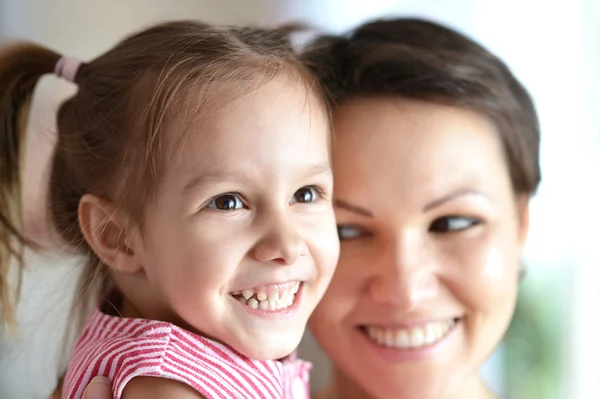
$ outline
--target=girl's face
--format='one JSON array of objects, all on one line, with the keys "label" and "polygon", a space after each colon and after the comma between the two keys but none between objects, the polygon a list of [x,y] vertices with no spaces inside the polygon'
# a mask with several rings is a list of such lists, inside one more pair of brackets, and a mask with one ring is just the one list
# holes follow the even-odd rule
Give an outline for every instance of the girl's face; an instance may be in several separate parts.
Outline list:
[{"label": "girl's face", "polygon": [[[155,201],[134,247],[144,276],[130,291],[144,317],[171,320],[201,334],[223,342],[249,357],[259,359],[276,359],[290,354],[299,343],[309,317],[331,279],[340,252],[332,205],[333,176],[330,165],[329,126],[324,107],[305,86],[293,78],[282,75],[243,95],[225,98],[195,124],[174,123],[166,133],[177,138],[185,129],[185,140],[165,164],[165,173]],[[131,279],[121,276],[121,288]]]},{"label": "girl's face", "polygon": [[462,389],[475,379],[477,369],[498,343],[508,326],[516,300],[520,258],[527,229],[527,198],[515,198],[501,144],[492,125],[475,113],[451,107],[409,100],[385,98],[356,99],[334,110],[335,142],[334,155],[336,214],[341,245],[341,257],[331,285],[309,322],[312,332],[336,365],[336,388],[340,398],[358,397],[440,399],[461,396]]}]

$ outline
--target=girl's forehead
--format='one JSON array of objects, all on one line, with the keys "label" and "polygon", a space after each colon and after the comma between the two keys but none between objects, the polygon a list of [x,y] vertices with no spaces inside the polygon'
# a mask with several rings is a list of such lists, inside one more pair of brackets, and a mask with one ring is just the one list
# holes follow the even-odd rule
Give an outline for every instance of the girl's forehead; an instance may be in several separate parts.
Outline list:
[{"label": "girl's forehead", "polygon": [[[318,165],[330,162],[329,144],[330,126],[326,114],[319,105],[307,105],[307,100],[304,88],[298,85],[292,86],[285,80],[273,79],[258,89],[237,98],[232,97],[220,107],[215,107],[212,112],[206,112],[189,122],[182,118],[173,120],[165,133],[172,140],[169,144],[172,152],[164,164],[167,170],[177,170],[180,174],[196,173],[201,170],[209,171],[238,169],[252,171],[260,165],[274,169],[284,170],[286,166]],[[267,159],[269,164],[263,165]]]}]

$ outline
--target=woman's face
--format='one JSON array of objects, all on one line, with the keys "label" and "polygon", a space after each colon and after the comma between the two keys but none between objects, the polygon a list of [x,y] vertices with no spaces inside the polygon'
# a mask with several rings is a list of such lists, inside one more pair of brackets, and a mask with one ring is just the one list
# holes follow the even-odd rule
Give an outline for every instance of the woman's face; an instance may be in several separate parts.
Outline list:
[{"label": "woman's face", "polygon": [[502,147],[494,128],[487,120],[472,112],[452,107],[417,101],[387,98],[356,99],[334,110],[336,137],[334,156],[336,212],[341,243],[341,257],[331,285],[311,319],[311,330],[334,362],[340,398],[362,397],[358,392],[379,398],[400,398],[441,399],[455,396],[476,379],[477,369],[498,343],[508,326],[516,300],[520,258],[527,229],[527,199],[514,196]]}]

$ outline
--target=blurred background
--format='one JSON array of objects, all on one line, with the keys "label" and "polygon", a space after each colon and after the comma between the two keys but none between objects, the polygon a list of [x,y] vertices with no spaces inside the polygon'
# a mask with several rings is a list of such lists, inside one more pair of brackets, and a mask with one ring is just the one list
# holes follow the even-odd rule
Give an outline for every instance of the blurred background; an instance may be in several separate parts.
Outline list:
[{"label": "blurred background", "polygon": [[[535,399],[581,399],[600,398],[600,316],[600,259],[595,228],[600,219],[600,1],[596,0],[487,0],[421,0],[417,1],[389,0],[299,0],[295,1],[239,0],[127,0],[0,0],[0,41],[16,38],[34,40],[59,51],[86,60],[109,48],[126,34],[155,22],[169,19],[192,18],[214,23],[272,25],[292,20],[307,21],[320,30],[342,32],[368,19],[391,16],[421,16],[445,23],[473,37],[505,60],[533,95],[541,118],[543,183],[532,205],[531,231],[526,256],[527,275],[522,284],[516,315],[506,339],[481,371],[496,392],[504,398]],[[23,326],[16,337],[3,336],[0,346],[0,398],[44,398],[54,386],[66,309],[70,305],[78,272],[77,259],[57,254],[31,255],[22,294],[20,309]],[[72,93],[73,87],[49,76],[40,85],[34,107],[27,173],[28,219],[42,231],[43,210],[40,206],[45,170],[53,140],[54,111],[59,101]],[[308,334],[300,352],[315,363],[313,383],[317,388],[327,379],[329,365]]]}]

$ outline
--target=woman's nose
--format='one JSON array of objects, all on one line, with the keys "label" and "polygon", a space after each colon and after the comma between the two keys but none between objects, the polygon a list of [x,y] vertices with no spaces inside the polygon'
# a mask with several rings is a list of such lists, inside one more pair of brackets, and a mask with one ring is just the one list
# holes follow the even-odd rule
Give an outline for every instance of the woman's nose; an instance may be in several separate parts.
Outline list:
[{"label": "woman's nose", "polygon": [[381,261],[374,264],[373,276],[369,288],[372,299],[380,303],[398,308],[407,312],[415,310],[423,303],[435,297],[439,291],[439,283],[433,255],[424,242],[417,236],[412,236],[405,235],[386,248],[379,256]]}]

